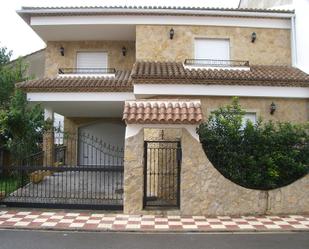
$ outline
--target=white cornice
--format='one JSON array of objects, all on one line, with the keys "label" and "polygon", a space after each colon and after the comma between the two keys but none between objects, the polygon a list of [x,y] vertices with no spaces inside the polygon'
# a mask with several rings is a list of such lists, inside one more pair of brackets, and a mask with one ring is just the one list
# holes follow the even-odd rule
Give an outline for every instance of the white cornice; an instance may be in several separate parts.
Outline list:
[{"label": "white cornice", "polygon": [[262,97],[285,98],[309,98],[309,88],[295,87],[283,87],[261,86],[257,86],[215,85],[203,85],[181,84],[134,84],[134,93],[137,98],[144,98],[158,95],[163,96],[229,96],[252,97]]}]

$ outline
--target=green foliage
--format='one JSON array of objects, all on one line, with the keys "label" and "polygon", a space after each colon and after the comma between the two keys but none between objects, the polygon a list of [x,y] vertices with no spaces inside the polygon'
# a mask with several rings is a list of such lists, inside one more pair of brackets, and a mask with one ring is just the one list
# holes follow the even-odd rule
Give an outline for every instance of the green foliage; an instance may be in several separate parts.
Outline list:
[{"label": "green foliage", "polygon": [[14,160],[20,160],[37,150],[38,145],[42,138],[43,127],[44,125],[42,109],[38,106],[32,107],[28,105],[25,94],[19,90],[15,90],[15,83],[20,82],[27,79],[25,75],[26,67],[20,59],[12,63],[7,64],[12,54],[4,48],[0,48],[0,148],[4,147],[10,151],[13,156]]},{"label": "green foliage", "polygon": [[0,192],[1,192],[5,191],[7,195],[12,192],[13,192],[20,187],[20,179],[19,179],[15,176],[11,176],[7,177],[0,177]]},{"label": "green foliage", "polygon": [[209,159],[218,170],[227,178],[238,184],[249,188],[262,189],[271,189],[286,185],[307,174],[309,170],[309,128],[308,124],[301,125],[297,124],[275,122],[270,122],[263,123],[261,119],[255,124],[249,121],[244,125],[242,123],[244,112],[238,102],[238,98],[233,98],[232,104],[220,108],[212,113],[207,121],[199,126],[198,131],[203,148]]}]

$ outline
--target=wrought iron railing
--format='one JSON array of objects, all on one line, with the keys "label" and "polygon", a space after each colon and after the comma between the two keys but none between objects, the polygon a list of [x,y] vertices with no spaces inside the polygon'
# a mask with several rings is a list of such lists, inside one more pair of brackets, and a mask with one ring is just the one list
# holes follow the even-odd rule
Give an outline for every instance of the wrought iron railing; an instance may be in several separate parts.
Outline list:
[{"label": "wrought iron railing", "polygon": [[186,59],[184,63],[185,65],[190,66],[210,67],[249,67],[249,61],[235,60],[223,60],[205,59]]},{"label": "wrought iron railing", "polygon": [[58,70],[58,74],[64,75],[67,74],[114,74],[116,73],[116,69],[114,68],[59,68]]}]

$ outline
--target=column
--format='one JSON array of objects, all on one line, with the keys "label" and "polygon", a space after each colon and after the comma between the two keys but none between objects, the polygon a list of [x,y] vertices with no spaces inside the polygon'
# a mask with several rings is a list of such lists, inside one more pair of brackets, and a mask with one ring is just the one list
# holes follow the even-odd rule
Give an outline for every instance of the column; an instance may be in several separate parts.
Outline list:
[{"label": "column", "polygon": [[54,117],[54,113],[52,109],[50,108],[45,108],[44,111],[44,120],[48,123],[48,127],[44,134],[43,135],[43,149],[44,153],[43,164],[45,166],[53,166],[54,160],[54,131],[53,127]]}]

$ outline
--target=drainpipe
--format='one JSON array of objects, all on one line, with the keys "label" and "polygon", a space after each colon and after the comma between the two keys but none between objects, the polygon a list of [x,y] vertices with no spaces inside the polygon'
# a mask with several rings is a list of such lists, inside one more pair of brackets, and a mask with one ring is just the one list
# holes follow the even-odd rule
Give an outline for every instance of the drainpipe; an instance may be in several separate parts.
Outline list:
[{"label": "drainpipe", "polygon": [[296,26],[295,17],[296,19],[295,13],[291,18],[291,46],[292,62],[292,66],[295,67],[297,66],[297,51],[296,34]]}]

